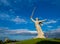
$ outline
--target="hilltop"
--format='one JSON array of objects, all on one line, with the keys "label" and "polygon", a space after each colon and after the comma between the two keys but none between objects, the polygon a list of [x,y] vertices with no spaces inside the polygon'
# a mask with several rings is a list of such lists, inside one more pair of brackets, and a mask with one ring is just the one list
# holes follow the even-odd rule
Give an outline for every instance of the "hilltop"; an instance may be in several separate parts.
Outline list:
[{"label": "hilltop", "polygon": [[[43,39],[37,38],[39,39],[33,39],[20,41],[18,42],[13,42],[16,44],[60,44],[60,39]],[[10,44],[12,43],[8,43],[6,44]]]}]

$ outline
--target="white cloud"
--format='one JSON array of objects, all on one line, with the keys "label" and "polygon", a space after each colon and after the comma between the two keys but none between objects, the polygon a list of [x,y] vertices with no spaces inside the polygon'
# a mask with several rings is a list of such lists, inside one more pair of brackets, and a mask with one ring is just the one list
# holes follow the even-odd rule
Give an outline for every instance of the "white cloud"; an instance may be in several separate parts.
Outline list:
[{"label": "white cloud", "polygon": [[8,1],[6,0],[0,0],[2,3],[6,5],[10,5]]},{"label": "white cloud", "polygon": [[52,32],[55,33],[60,32],[60,28],[57,28],[57,29]]},{"label": "white cloud", "polygon": [[48,28],[52,28],[52,26],[47,26]]},{"label": "white cloud", "polygon": [[16,24],[25,23],[26,23],[26,20],[21,18],[18,16],[17,16],[10,21],[12,21],[16,23]]},{"label": "white cloud", "polygon": [[31,31],[27,29],[17,29],[13,30],[7,30],[8,34],[20,34],[25,33],[36,34],[38,32],[36,31]]},{"label": "white cloud", "polygon": [[1,29],[0,27],[0,35],[1,33],[4,34],[9,34],[7,35],[12,34],[36,34],[38,32],[36,31],[32,31],[28,29],[10,29],[6,27],[2,27]]},{"label": "white cloud", "polygon": [[32,34],[36,34],[38,32],[36,31],[27,31],[30,32]]},{"label": "white cloud", "polygon": [[9,9],[9,12],[14,13],[16,12],[12,9]]},{"label": "white cloud", "polygon": [[44,24],[48,24],[57,23],[57,20],[49,20],[49,21],[44,23]]},{"label": "white cloud", "polygon": [[0,30],[6,29],[10,29],[7,27],[0,27]]},{"label": "white cloud", "polygon": [[11,17],[9,15],[4,13],[0,13],[0,19],[5,20],[3,19],[7,20]]},{"label": "white cloud", "polygon": [[[20,16],[9,15],[5,13],[0,13],[0,19],[3,20],[8,20],[16,23],[17,24],[23,23],[26,24],[28,22],[24,19],[19,17]],[[10,11],[12,11],[11,9]],[[15,18],[14,19],[14,17],[15,17]]]},{"label": "white cloud", "polygon": [[[57,27],[58,28],[52,29],[50,31],[44,33],[47,33],[45,34],[46,36],[48,36],[48,38],[60,38],[60,27]],[[47,34],[47,35],[46,34]]]},{"label": "white cloud", "polygon": [[53,33],[51,34],[56,33],[60,33],[60,27],[55,28],[57,29],[51,29],[53,30],[49,31],[49,33]]}]

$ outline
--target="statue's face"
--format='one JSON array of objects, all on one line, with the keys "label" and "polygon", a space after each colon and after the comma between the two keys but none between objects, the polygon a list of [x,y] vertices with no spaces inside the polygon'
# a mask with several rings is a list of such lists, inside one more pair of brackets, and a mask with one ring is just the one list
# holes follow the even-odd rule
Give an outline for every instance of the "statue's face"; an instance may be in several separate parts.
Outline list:
[{"label": "statue's face", "polygon": [[38,21],[38,18],[36,18],[36,21]]}]

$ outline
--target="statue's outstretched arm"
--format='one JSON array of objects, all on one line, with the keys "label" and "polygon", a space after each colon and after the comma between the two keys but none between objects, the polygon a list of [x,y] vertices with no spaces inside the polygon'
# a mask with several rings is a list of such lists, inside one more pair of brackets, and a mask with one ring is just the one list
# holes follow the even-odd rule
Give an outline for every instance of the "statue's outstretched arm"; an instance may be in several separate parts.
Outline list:
[{"label": "statue's outstretched arm", "polygon": [[30,19],[34,22],[36,21],[32,18]]},{"label": "statue's outstretched arm", "polygon": [[40,22],[45,22],[46,20],[47,19],[43,20],[38,21]]}]

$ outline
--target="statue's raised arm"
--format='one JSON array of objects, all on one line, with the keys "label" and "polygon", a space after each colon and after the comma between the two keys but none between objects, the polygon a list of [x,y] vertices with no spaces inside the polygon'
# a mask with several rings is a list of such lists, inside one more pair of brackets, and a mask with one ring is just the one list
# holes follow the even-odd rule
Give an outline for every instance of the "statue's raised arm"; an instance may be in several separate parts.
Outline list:
[{"label": "statue's raised arm", "polygon": [[35,21],[31,16],[30,18],[34,23]]}]

